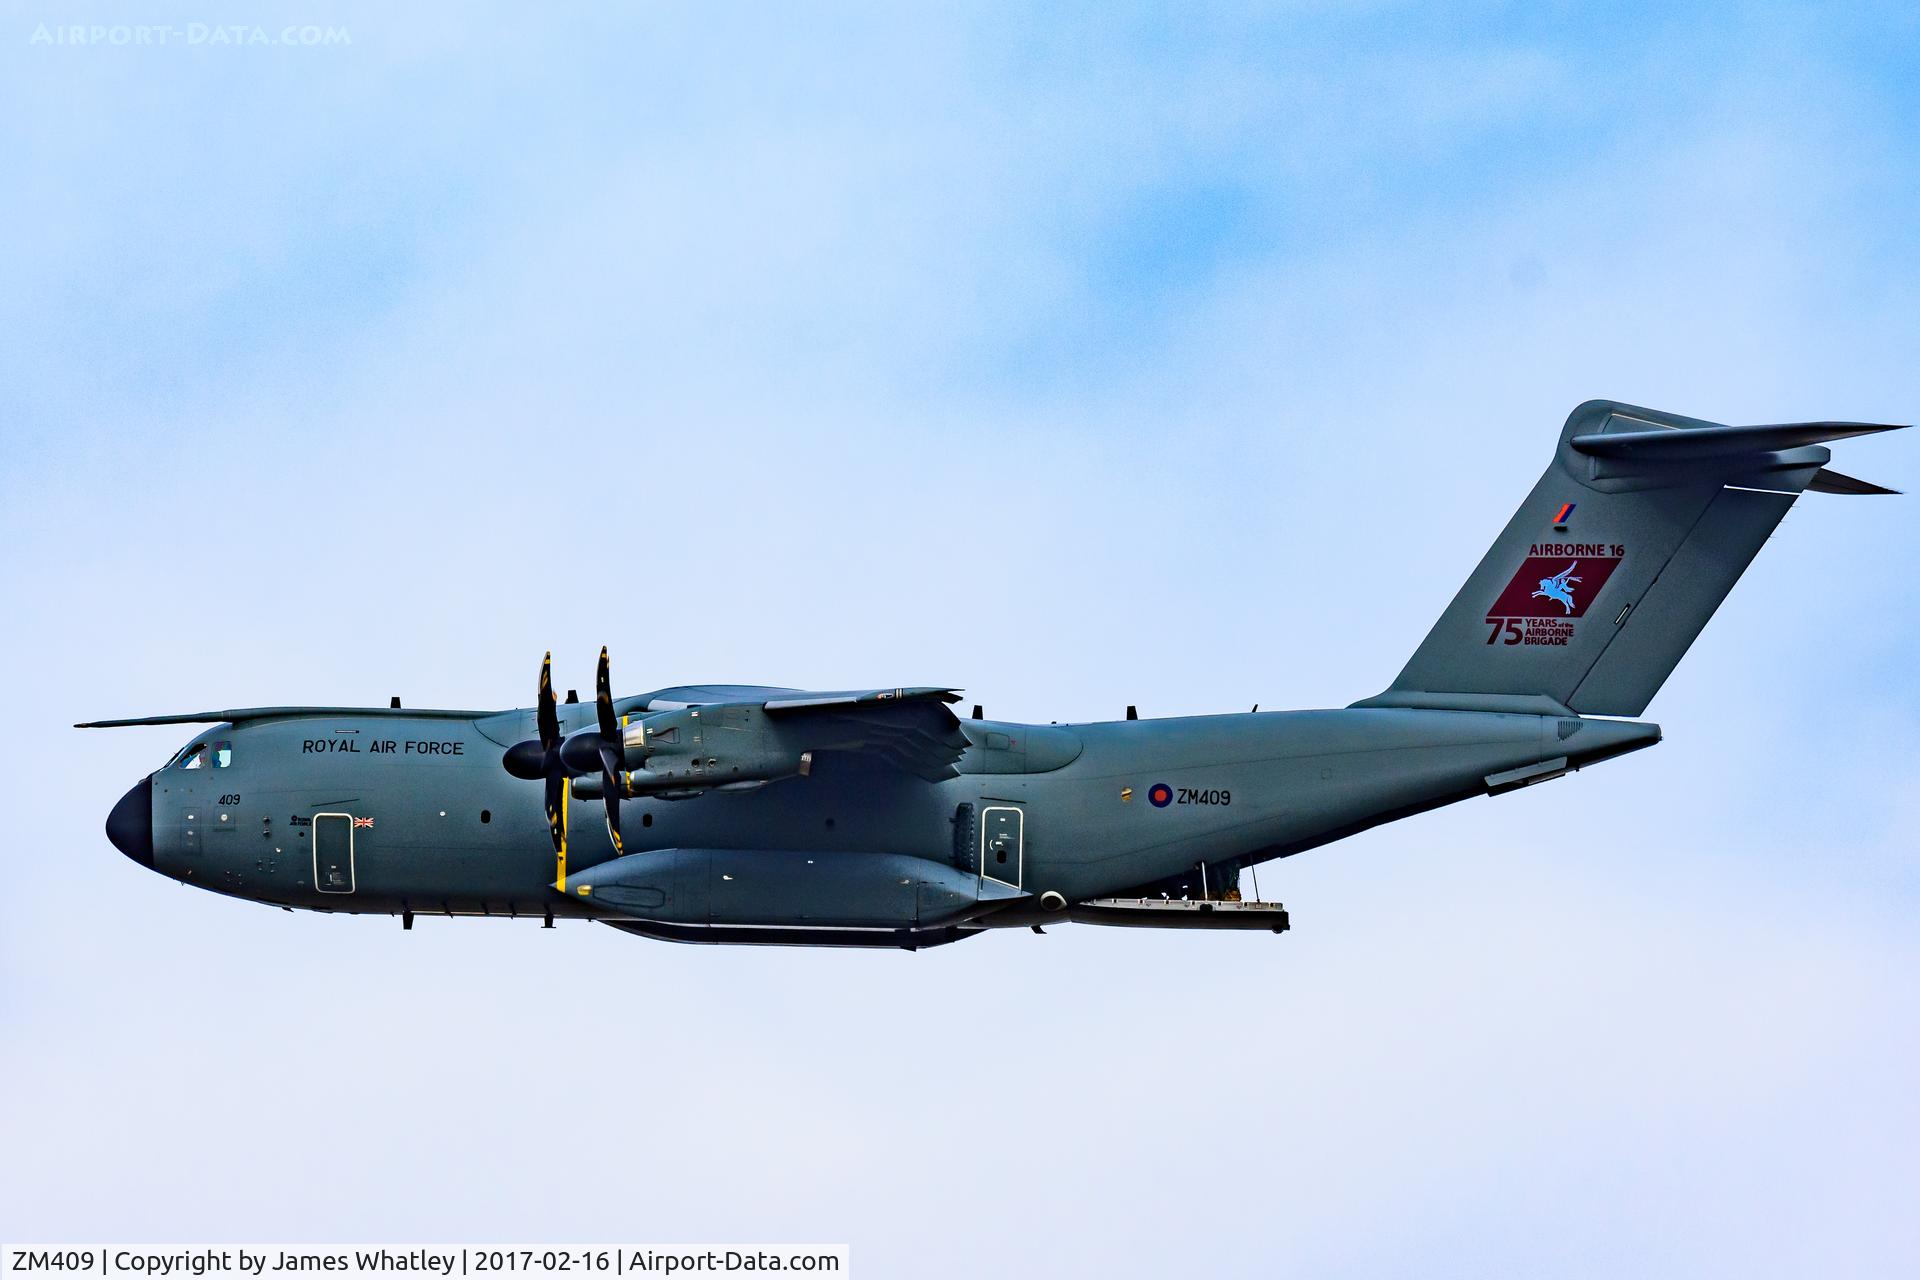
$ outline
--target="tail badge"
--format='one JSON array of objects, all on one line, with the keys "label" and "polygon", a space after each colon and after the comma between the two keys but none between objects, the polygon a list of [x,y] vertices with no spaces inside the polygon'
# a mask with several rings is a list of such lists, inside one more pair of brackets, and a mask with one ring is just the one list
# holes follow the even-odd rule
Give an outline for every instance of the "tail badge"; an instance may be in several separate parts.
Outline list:
[{"label": "tail badge", "polygon": [[1579,624],[1626,554],[1625,544],[1555,542],[1535,544],[1486,613],[1489,645],[1562,647],[1572,642]]}]

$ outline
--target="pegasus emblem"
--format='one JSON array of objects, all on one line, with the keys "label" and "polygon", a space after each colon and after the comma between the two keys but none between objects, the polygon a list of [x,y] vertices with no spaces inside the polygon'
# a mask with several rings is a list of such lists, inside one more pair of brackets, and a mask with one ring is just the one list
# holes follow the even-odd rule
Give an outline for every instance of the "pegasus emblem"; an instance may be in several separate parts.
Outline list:
[{"label": "pegasus emblem", "polygon": [[1546,598],[1562,604],[1566,613],[1570,615],[1575,606],[1571,585],[1582,580],[1573,574],[1573,569],[1578,566],[1575,560],[1566,569],[1551,577],[1539,581],[1539,589],[1533,592],[1531,598]]}]

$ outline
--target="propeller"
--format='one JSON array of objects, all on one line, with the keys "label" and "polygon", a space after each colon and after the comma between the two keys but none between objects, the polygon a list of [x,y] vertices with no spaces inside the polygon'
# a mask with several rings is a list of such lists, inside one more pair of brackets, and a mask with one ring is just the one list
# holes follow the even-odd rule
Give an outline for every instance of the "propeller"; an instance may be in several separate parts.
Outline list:
[{"label": "propeller", "polygon": [[509,774],[524,780],[545,779],[545,808],[559,868],[558,881],[564,888],[570,779],[573,773],[562,758],[562,743],[551,678],[551,651],[543,659],[540,671],[536,715],[538,738],[518,743],[508,749],[503,758],[503,765]]},{"label": "propeller", "polygon": [[620,829],[619,807],[624,757],[622,730],[612,704],[609,650],[603,645],[596,670],[596,728],[579,730],[562,740],[552,689],[549,652],[542,663],[537,711],[539,739],[521,742],[507,750],[502,763],[511,775],[528,780],[545,778],[547,811],[557,854],[564,869],[569,780],[598,772],[601,777],[608,831],[616,857],[625,852]]}]

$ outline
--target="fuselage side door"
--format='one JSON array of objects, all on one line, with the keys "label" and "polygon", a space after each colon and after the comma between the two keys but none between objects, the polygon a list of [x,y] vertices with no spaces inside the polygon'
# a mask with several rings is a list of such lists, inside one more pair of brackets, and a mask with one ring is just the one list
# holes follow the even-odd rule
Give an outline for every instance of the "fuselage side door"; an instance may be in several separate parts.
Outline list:
[{"label": "fuselage side door", "polygon": [[353,848],[354,817],[346,813],[317,813],[313,817],[311,826],[315,889],[320,893],[349,894],[354,893],[355,875]]},{"label": "fuselage side door", "polygon": [[978,864],[981,876],[1017,888],[1021,887],[1024,856],[1024,811],[1019,805],[986,799],[981,806],[979,823],[980,841]]}]

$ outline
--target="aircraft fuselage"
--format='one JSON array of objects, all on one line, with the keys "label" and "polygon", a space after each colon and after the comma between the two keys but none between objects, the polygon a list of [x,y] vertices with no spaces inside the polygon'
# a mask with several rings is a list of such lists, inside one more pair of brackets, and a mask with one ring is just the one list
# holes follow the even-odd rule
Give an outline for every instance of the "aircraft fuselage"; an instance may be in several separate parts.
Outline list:
[{"label": "aircraft fuselage", "polygon": [[[1000,898],[938,922],[1026,923],[1041,903],[1106,898],[1208,868],[1215,890],[1247,865],[1312,847],[1385,821],[1499,788],[1504,775],[1550,775],[1658,741],[1656,725],[1566,717],[1400,709],[1349,709],[1044,726],[968,720],[960,776],[936,783],[825,757],[810,775],[683,799],[628,799],[622,819],[626,862],[664,851],[778,851],[782,867],[837,865],[888,875],[875,855],[904,856],[991,884]],[[595,801],[572,801],[566,864],[557,866],[536,783],[511,778],[501,767],[501,751],[523,733],[524,711],[474,719],[397,711],[244,722],[211,729],[121,802],[116,843],[137,823],[142,787],[150,800],[151,866],[163,874],[216,892],[287,907],[346,912],[650,918],[646,906],[622,908],[580,893],[616,855]],[[738,924],[832,923],[807,912],[795,920],[779,904],[805,898],[776,885]],[[700,923],[723,921],[721,900],[754,877],[716,871]],[[565,730],[587,724],[592,707],[565,707]]]}]

